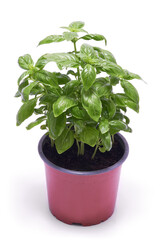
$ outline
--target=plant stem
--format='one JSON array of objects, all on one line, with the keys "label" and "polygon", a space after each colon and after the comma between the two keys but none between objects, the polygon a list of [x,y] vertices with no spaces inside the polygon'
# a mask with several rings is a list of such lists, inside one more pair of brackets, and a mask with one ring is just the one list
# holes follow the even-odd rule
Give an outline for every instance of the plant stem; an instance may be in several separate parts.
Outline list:
[{"label": "plant stem", "polygon": [[73,126],[73,124],[71,123],[68,128],[69,131]]},{"label": "plant stem", "polygon": [[78,140],[76,138],[76,140],[78,151],[77,155],[79,156],[80,154],[80,148]]},{"label": "plant stem", "polygon": [[[77,54],[76,41],[73,41],[74,47],[75,56]],[[78,80],[80,80],[80,71],[78,66],[77,68]]]},{"label": "plant stem", "polygon": [[84,155],[84,143],[82,141],[81,144],[80,155]]},{"label": "plant stem", "polygon": [[98,148],[99,144],[97,144],[94,150],[94,152],[92,156],[92,158],[93,160],[95,156]]},{"label": "plant stem", "polygon": [[54,145],[54,141],[50,136],[51,142],[51,146],[53,149]]},{"label": "plant stem", "polygon": [[76,42],[74,41],[73,40],[75,54],[77,53]]}]

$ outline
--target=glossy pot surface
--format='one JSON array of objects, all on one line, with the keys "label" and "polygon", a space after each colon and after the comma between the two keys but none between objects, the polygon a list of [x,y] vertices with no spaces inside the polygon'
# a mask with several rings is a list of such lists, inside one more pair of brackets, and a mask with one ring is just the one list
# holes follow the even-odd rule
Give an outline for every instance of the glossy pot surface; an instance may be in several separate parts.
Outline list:
[{"label": "glossy pot surface", "polygon": [[121,145],[124,151],[124,153],[120,160],[115,164],[110,167],[101,170],[93,171],[74,171],[62,168],[54,164],[47,159],[43,152],[43,144],[46,136],[44,135],[41,139],[38,147],[40,155],[45,165],[47,186],[49,207],[52,214],[58,219],[66,223],[71,224],[79,224],[85,226],[97,224],[108,219],[112,214],[114,210],[118,188],[120,173],[122,164],[126,159],[128,155],[129,149],[128,145],[125,139],[121,134],[117,134],[117,139]]}]

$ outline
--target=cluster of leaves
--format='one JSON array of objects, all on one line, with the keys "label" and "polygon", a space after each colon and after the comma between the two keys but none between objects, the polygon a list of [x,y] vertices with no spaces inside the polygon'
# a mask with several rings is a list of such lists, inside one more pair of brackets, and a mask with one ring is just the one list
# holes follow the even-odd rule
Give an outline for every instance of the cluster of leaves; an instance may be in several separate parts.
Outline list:
[{"label": "cluster of leaves", "polygon": [[[83,29],[84,23],[79,21],[73,22],[67,27],[62,27],[67,30],[61,35],[51,35],[39,42],[39,45],[46,44],[54,42],[71,41],[74,47],[74,51],[65,53],[60,53],[46,54],[40,57],[35,64],[29,54],[19,57],[18,61],[20,68],[27,70],[18,78],[18,90],[15,96],[19,97],[21,96],[23,104],[17,114],[17,127],[26,119],[33,114],[40,116],[34,121],[27,126],[28,130],[40,124],[40,129],[46,129],[53,145],[54,143],[58,153],[61,154],[70,148],[76,140],[78,150],[78,154],[84,154],[84,143],[96,148],[94,149],[93,158],[98,148],[102,152],[109,151],[112,147],[114,136],[117,132],[121,131],[131,132],[129,125],[130,120],[126,115],[127,107],[137,112],[139,111],[139,96],[137,90],[129,81],[133,79],[141,79],[139,75],[129,72],[118,65],[115,58],[112,53],[106,50],[83,43],[77,52],[76,42],[82,40],[91,40],[100,41],[104,40],[105,44],[107,43],[106,39],[103,35],[97,34],[89,34]],[[66,70],[65,75],[60,72],[50,72],[44,69],[48,62],[55,62],[60,70]],[[123,93],[114,93],[113,88],[119,83],[123,89]],[[84,36],[79,37],[79,33]]]}]

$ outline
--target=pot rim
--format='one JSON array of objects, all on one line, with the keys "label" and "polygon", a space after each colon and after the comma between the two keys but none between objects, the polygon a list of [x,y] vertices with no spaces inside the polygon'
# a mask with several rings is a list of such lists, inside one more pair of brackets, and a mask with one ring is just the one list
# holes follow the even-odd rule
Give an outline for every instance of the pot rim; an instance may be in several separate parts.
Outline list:
[{"label": "pot rim", "polygon": [[80,175],[91,175],[102,174],[110,171],[122,165],[122,164],[126,159],[129,153],[129,146],[124,136],[119,133],[117,133],[116,136],[118,136],[118,141],[119,141],[121,145],[124,150],[124,154],[122,156],[119,160],[119,161],[109,167],[98,170],[90,171],[80,171],[72,170],[64,168],[61,167],[49,161],[45,155],[44,154],[42,148],[44,140],[45,139],[47,135],[45,134],[42,136],[39,142],[38,147],[38,151],[40,156],[44,162],[45,163],[51,167],[61,172],[69,174]]}]

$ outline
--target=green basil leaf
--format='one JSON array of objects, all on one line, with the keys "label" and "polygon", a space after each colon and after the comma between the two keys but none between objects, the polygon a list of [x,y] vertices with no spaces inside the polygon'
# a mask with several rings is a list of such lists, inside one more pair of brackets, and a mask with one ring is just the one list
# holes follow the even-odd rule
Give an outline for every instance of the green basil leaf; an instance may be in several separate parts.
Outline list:
[{"label": "green basil leaf", "polygon": [[67,73],[67,75],[71,74],[71,75],[75,76],[79,75],[72,70],[68,70]]},{"label": "green basil leaf", "polygon": [[99,131],[95,128],[87,126],[85,126],[80,133],[80,141],[89,145],[92,147],[94,147],[97,143],[99,136]]},{"label": "green basil leaf", "polygon": [[54,72],[53,75],[54,77],[57,81],[59,85],[62,85],[67,83],[71,81],[70,77],[65,74],[61,74],[60,72]]},{"label": "green basil leaf", "polygon": [[70,25],[69,23],[69,28],[73,29],[74,30],[82,29],[84,27],[85,23],[81,21],[76,21],[72,22]]},{"label": "green basil leaf", "polygon": [[74,126],[76,138],[80,141],[79,136],[79,135],[85,127],[85,125],[84,121],[80,120],[76,120],[75,122],[74,120]]},{"label": "green basil leaf", "polygon": [[113,99],[115,103],[118,107],[120,106],[125,107],[126,105],[124,101],[126,97],[124,94],[116,93],[118,94],[114,94],[113,97]]},{"label": "green basil leaf", "polygon": [[32,99],[22,105],[17,114],[16,121],[16,125],[18,126],[25,120],[32,115],[34,111],[34,107],[36,106],[37,99]]},{"label": "green basil leaf", "polygon": [[130,132],[131,134],[132,130],[128,125],[126,130],[124,130],[122,131],[129,132]]},{"label": "green basil leaf", "polygon": [[102,143],[103,147],[101,148],[100,146],[99,149],[101,152],[110,151],[112,147],[112,143],[111,136],[109,132],[106,133],[100,136],[101,138]]},{"label": "green basil leaf", "polygon": [[57,68],[58,66],[59,70],[63,70],[63,65],[62,65],[59,63],[57,63]]},{"label": "green basil leaf", "polygon": [[29,130],[43,122],[46,118],[46,116],[41,116],[43,117],[40,117],[33,122],[32,122],[25,128],[28,130]]},{"label": "green basil leaf", "polygon": [[19,56],[18,63],[19,65],[22,69],[29,70],[32,68],[33,68],[34,63],[30,55],[28,54],[25,55],[20,57]]},{"label": "green basil leaf", "polygon": [[89,33],[87,31],[81,28],[73,29],[75,28],[67,27],[61,27],[62,29],[66,29],[70,31],[71,32],[82,32]]},{"label": "green basil leaf", "polygon": [[96,72],[94,68],[94,67],[89,64],[87,64],[82,71],[81,76],[84,89],[87,90],[91,87],[94,82],[96,78]]},{"label": "green basil leaf", "polygon": [[126,116],[125,115],[123,116],[126,121],[126,124],[129,124],[130,123],[130,119]]},{"label": "green basil leaf", "polygon": [[65,114],[61,114],[60,116],[56,117],[54,117],[53,111],[52,111],[48,113],[47,120],[49,131],[50,135],[54,140],[61,135],[66,125],[66,118]]},{"label": "green basil leaf", "polygon": [[44,124],[40,126],[41,131],[42,130],[46,130],[47,128],[48,127]]},{"label": "green basil leaf", "polygon": [[138,113],[139,113],[139,104],[132,101],[128,99],[124,99],[125,105],[127,106]]},{"label": "green basil leaf", "polygon": [[110,83],[109,77],[104,77],[106,78],[102,77],[98,77],[100,78],[96,78],[97,83],[99,81],[103,81],[105,83],[111,84]]},{"label": "green basil leaf", "polygon": [[61,35],[51,35],[49,36],[48,36],[39,42],[38,46],[44,44],[46,44],[56,42],[61,42],[65,40],[65,38]]},{"label": "green basil leaf", "polygon": [[86,59],[91,59],[96,57],[95,51],[94,51],[93,47],[88,44],[82,44],[80,50],[80,57],[83,57],[84,61],[85,59],[88,60]]},{"label": "green basil leaf", "polygon": [[18,79],[18,83],[17,81],[18,85],[19,85],[22,80],[31,73],[30,69],[29,71],[24,71],[26,72],[22,73]]},{"label": "green basil leaf", "polygon": [[[128,126],[129,122],[129,118],[128,118],[120,113],[117,113],[116,114],[113,120],[109,122],[110,128],[110,132],[112,135],[120,131],[121,130],[128,132],[132,132],[132,129]],[[127,120],[124,123],[123,120],[122,122],[123,118]],[[117,115],[119,114],[119,118],[118,119],[118,115],[117,118],[116,120],[116,115]]]},{"label": "green basil leaf", "polygon": [[78,86],[80,85],[80,81],[78,80],[71,80],[70,82],[66,83],[67,84],[63,87],[63,91],[65,95],[69,95],[76,91]]},{"label": "green basil leaf", "polygon": [[127,128],[127,126],[123,121],[119,120],[113,120],[109,122],[110,130],[110,132],[112,135],[120,131],[121,130],[125,131]]},{"label": "green basil leaf", "polygon": [[37,82],[37,86],[36,84],[32,89],[31,88],[30,95],[34,95],[37,96],[38,94],[42,94],[44,92],[44,88],[39,84]]},{"label": "green basil leaf", "polygon": [[109,74],[110,75],[121,76],[123,73],[123,69],[118,65],[112,62],[101,61],[100,64],[100,65],[103,69],[103,70]]},{"label": "green basil leaf", "polygon": [[84,32],[88,34],[89,33],[85,30],[81,28],[82,29],[78,29],[74,32]]},{"label": "green basil leaf", "polygon": [[96,79],[95,84],[94,82],[93,87],[98,96],[100,97],[104,96],[108,97],[110,94],[112,90],[112,87],[105,79],[101,78],[100,79]]},{"label": "green basil leaf", "polygon": [[120,80],[121,79],[115,76],[110,76],[109,78],[110,80],[110,84],[114,86],[118,84]]},{"label": "green basil leaf", "polygon": [[56,151],[57,149],[58,154],[61,154],[67,150],[71,147],[72,147],[72,146],[74,142],[74,132],[67,128],[65,128],[62,133],[55,141]]},{"label": "green basil leaf", "polygon": [[74,54],[70,53],[54,53],[52,54],[46,54],[40,57],[37,62],[36,65],[36,67],[40,68],[44,68],[47,63],[52,62],[57,62],[55,63],[59,64],[64,67],[68,67],[77,68],[79,65],[79,61],[78,59]]},{"label": "green basil leaf", "polygon": [[127,108],[122,106],[118,106],[115,108],[120,109],[126,113],[127,112]]},{"label": "green basil leaf", "polygon": [[137,74],[133,74],[135,73],[129,72],[129,71],[125,69],[124,72],[125,73],[121,76],[125,79],[128,80],[137,79],[141,79],[139,80],[143,79]]},{"label": "green basil leaf", "polygon": [[122,80],[124,81],[121,81],[121,85],[124,90],[125,94],[132,100],[137,103],[139,102],[139,97],[138,93],[136,89],[130,82],[126,81]]},{"label": "green basil leaf", "polygon": [[88,34],[84,36],[79,39],[89,40],[94,39],[92,40],[100,41],[104,40],[105,41],[105,45],[107,45],[107,41],[105,37],[103,35],[97,34]]},{"label": "green basil leaf", "polygon": [[114,116],[116,112],[116,106],[112,100],[104,98],[102,102],[103,104],[103,108],[107,110],[108,115],[109,119],[112,119]]},{"label": "green basil leaf", "polygon": [[113,120],[121,120],[122,121],[124,117],[124,115],[120,112],[116,112],[116,113],[113,118]]},{"label": "green basil leaf", "polygon": [[67,110],[68,109],[76,105],[77,105],[77,104],[76,100],[71,98],[67,96],[62,96],[60,97],[59,97],[57,101],[53,104],[53,112],[55,117],[57,117]]},{"label": "green basil leaf", "polygon": [[20,92],[18,90],[14,96],[14,97],[18,97],[17,98],[21,96]]},{"label": "green basil leaf", "polygon": [[117,93],[116,95],[115,93],[113,97],[116,104],[116,105],[122,109],[127,106],[138,113],[139,111],[139,104],[134,102],[125,95],[126,94]]},{"label": "green basil leaf", "polygon": [[107,50],[102,49],[97,47],[94,47],[94,51],[95,49],[98,53],[99,57],[101,57],[101,58],[106,60],[110,62],[112,62],[116,64],[116,60],[112,53]]},{"label": "green basil leaf", "polygon": [[70,41],[79,36],[78,35],[76,32],[64,32],[63,35],[65,40]]},{"label": "green basil leaf", "polygon": [[59,89],[58,81],[57,80],[52,73],[45,70],[40,70],[38,71],[33,74],[33,78],[37,81],[41,82],[39,83],[47,84],[51,85],[51,86]]},{"label": "green basil leaf", "polygon": [[29,85],[29,83],[28,78],[25,78],[21,83],[18,88],[18,92],[21,94],[23,89],[24,88]]},{"label": "green basil leaf", "polygon": [[48,93],[50,94],[46,94],[39,99],[41,105],[42,104],[48,104],[48,103],[52,104],[57,100],[59,96],[55,95],[56,94]]},{"label": "green basil leaf", "polygon": [[103,119],[105,120],[101,120],[99,125],[99,129],[102,134],[104,134],[109,131],[109,123],[107,119]]},{"label": "green basil leaf", "polygon": [[49,85],[45,85],[45,87],[48,93],[51,94],[49,93],[56,95],[56,96],[60,96],[64,93],[63,92],[61,87],[57,88],[54,87]]},{"label": "green basil leaf", "polygon": [[87,112],[90,117],[95,121],[98,122],[99,119],[101,114],[102,109],[102,105],[100,99],[96,93],[91,89],[90,88],[87,92],[85,89],[82,89],[82,93],[81,97],[82,97],[81,99],[83,107]]},{"label": "green basil leaf", "polygon": [[44,112],[47,108],[47,106],[42,106],[38,108],[36,108],[35,107],[34,112],[36,115],[40,114],[44,114]]},{"label": "green basil leaf", "polygon": [[72,116],[78,119],[84,119],[84,118],[86,114],[85,115],[85,110],[84,109],[80,109],[77,105],[75,108],[74,106],[71,110],[71,112]]},{"label": "green basil leaf", "polygon": [[23,88],[22,93],[22,97],[23,101],[26,101],[24,102],[28,101],[30,92],[31,92],[32,88],[36,85],[37,85],[37,82],[33,82],[31,83],[27,86]]}]

